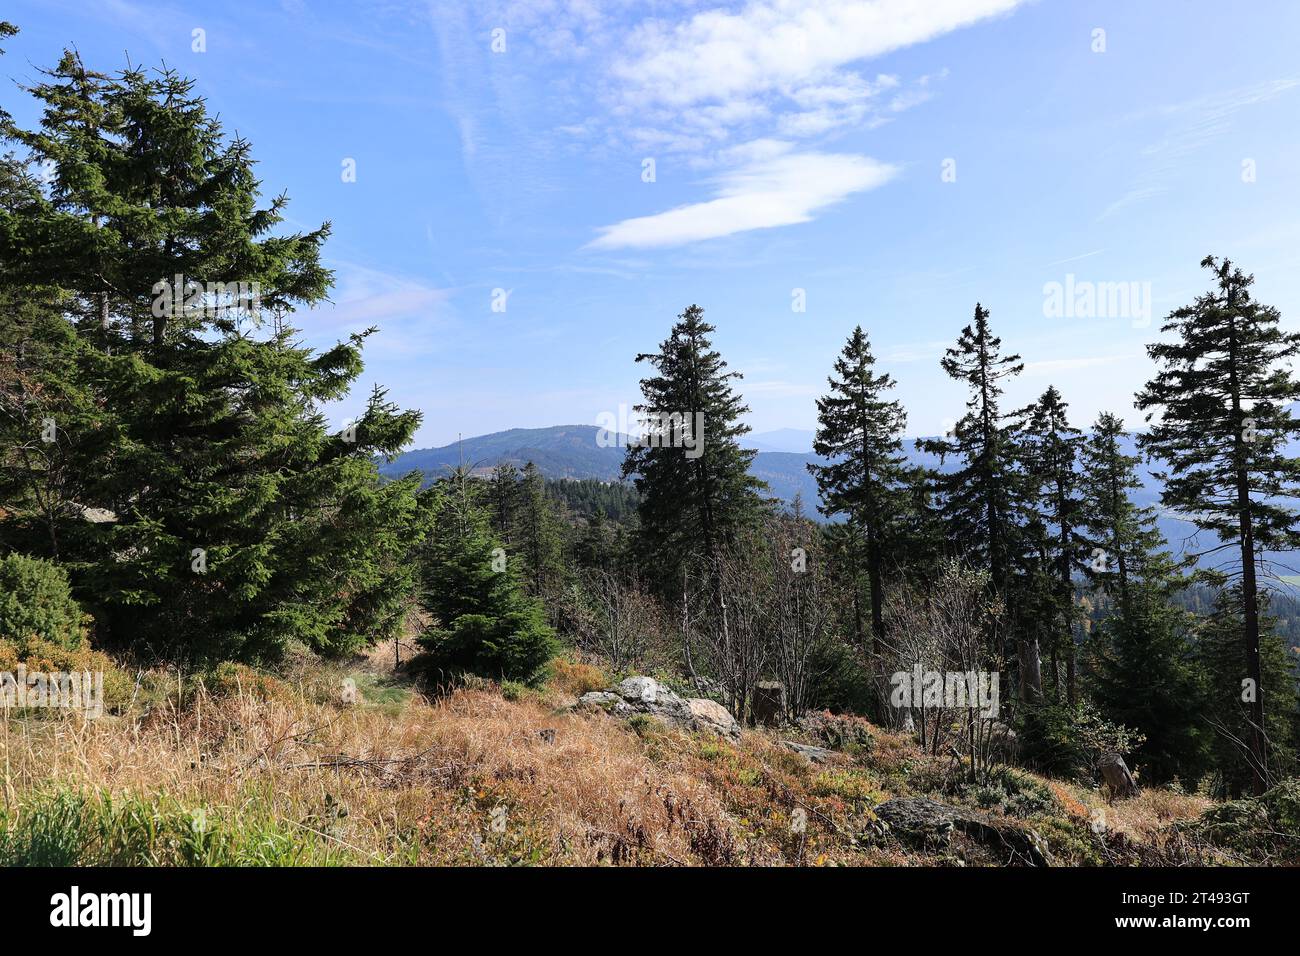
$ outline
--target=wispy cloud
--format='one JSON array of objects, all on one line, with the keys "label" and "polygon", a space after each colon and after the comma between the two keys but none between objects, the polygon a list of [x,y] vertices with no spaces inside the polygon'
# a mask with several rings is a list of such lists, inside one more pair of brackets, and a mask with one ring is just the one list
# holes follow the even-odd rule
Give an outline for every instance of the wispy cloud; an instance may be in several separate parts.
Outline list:
[{"label": "wispy cloud", "polygon": [[452,291],[435,287],[424,282],[347,261],[333,260],[328,263],[335,271],[336,283],[329,302],[296,314],[297,323],[312,340],[320,342],[376,327],[380,330],[367,346],[367,353],[406,357],[430,352],[437,337],[432,333],[444,327],[450,316],[448,302]]},{"label": "wispy cloud", "polygon": [[1230,131],[1233,116],[1242,110],[1275,98],[1300,86],[1300,76],[1288,76],[1197,98],[1127,116],[1126,120],[1148,124],[1170,124],[1160,139],[1150,143],[1139,151],[1141,169],[1126,191],[1103,209],[1097,220],[1102,221],[1129,207],[1168,192],[1187,159]]},{"label": "wispy cloud", "polygon": [[1107,366],[1116,363],[1127,362],[1145,358],[1145,354],[1140,352],[1132,352],[1118,355],[1077,357],[1027,362],[1024,366],[1024,375],[1029,376],[1037,376],[1100,366]]},{"label": "wispy cloud", "polygon": [[740,232],[806,222],[817,212],[853,194],[882,185],[894,176],[898,168],[863,156],[803,152],[752,162],[727,173],[716,181],[715,198],[675,208],[655,215],[632,218],[601,228],[599,237],[589,245],[598,249],[665,247],[731,235]]}]

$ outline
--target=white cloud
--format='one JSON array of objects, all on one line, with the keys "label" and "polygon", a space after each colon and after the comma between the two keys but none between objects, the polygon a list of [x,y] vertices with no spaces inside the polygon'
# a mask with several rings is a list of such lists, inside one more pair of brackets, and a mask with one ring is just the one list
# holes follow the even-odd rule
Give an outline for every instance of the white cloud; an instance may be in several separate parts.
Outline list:
[{"label": "white cloud", "polygon": [[803,87],[851,84],[855,78],[839,72],[850,63],[886,54],[1017,8],[1021,0],[753,0],[737,12],[705,11],[673,26],[654,19],[641,24],[631,35],[627,57],[614,64],[613,73],[624,82],[623,98],[629,107],[642,108],[664,105],[680,109],[711,101],[726,102],[778,91],[797,98]]},{"label": "white cloud", "polygon": [[812,152],[773,154],[773,146],[769,141],[753,151],[764,158],[743,165],[717,178],[715,199],[686,205],[653,215],[628,219],[602,228],[590,247],[602,249],[664,247],[725,236],[744,231],[808,222],[814,213],[861,191],[881,186],[895,175],[898,168],[863,156]]}]

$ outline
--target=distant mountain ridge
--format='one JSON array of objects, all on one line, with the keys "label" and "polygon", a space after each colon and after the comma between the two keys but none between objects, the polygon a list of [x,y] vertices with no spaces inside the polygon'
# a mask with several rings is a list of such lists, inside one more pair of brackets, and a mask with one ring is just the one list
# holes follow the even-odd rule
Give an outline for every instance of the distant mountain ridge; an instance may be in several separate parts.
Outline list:
[{"label": "distant mountain ridge", "polygon": [[[594,425],[564,425],[541,428],[519,428],[465,439],[443,447],[407,451],[393,461],[380,463],[380,473],[394,478],[418,469],[431,482],[463,463],[481,475],[506,462],[520,468],[532,461],[545,478],[619,481],[626,448],[620,444],[603,448],[596,440],[602,429]],[[805,513],[815,517],[820,500],[816,483],[806,466],[822,459],[810,452],[757,450],[750,472],[768,484],[771,494],[788,505],[800,495]],[[1159,511],[1160,484],[1144,464],[1138,467],[1142,487],[1133,495],[1137,503],[1158,509],[1158,525],[1174,552],[1184,551],[1185,540],[1196,531],[1193,524]],[[791,446],[806,437],[811,444],[811,433],[787,429],[757,436],[743,443],[751,447]],[[911,463],[939,469],[938,457],[914,449],[914,439],[906,439],[902,449]],[[1123,452],[1135,455],[1136,443],[1131,435],[1125,438]],[[1200,547],[1205,548],[1209,535],[1201,535]],[[1286,556],[1267,555],[1275,560]]]}]

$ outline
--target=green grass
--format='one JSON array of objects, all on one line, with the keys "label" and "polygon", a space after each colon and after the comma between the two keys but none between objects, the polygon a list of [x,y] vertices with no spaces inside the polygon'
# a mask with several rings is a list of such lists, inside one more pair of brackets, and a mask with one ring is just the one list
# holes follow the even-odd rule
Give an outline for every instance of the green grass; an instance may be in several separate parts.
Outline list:
[{"label": "green grass", "polygon": [[386,715],[395,717],[404,709],[411,697],[411,690],[402,684],[365,672],[351,675],[354,679],[360,700],[367,705],[378,708]]},{"label": "green grass", "polygon": [[369,861],[306,825],[234,813],[223,808],[185,807],[165,795],[119,795],[60,787],[25,795],[21,805],[0,812],[0,866],[312,866],[355,865]]}]

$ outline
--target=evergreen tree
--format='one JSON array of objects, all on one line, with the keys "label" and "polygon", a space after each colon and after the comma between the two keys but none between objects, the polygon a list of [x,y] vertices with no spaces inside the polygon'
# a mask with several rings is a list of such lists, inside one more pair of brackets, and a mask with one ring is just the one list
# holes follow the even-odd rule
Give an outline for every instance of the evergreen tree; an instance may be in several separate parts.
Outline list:
[{"label": "evergreen tree", "polygon": [[1197,667],[1188,635],[1192,617],[1172,604],[1172,596],[1184,583],[1157,527],[1154,510],[1136,505],[1130,494],[1142,486],[1136,473],[1140,458],[1123,452],[1124,422],[1110,413],[1101,413],[1081,449],[1081,485],[1086,537],[1093,548],[1082,569],[1091,583],[1109,602],[1109,610],[1094,626],[1088,643],[1090,692],[1108,718],[1138,731],[1146,738],[1133,755],[1134,764],[1148,780],[1161,784],[1177,777],[1192,786],[1204,767],[1207,732],[1202,716]]},{"label": "evergreen tree", "polygon": [[[6,124],[6,133],[54,172],[46,198],[11,185],[0,212],[0,299],[54,287],[58,310],[72,319],[73,338],[47,323],[40,333],[57,352],[51,373],[91,391],[93,415],[76,413],[83,396],[67,391],[59,468],[79,478],[71,504],[55,513],[60,556],[101,634],[115,641],[195,657],[273,657],[294,637],[325,651],[345,651],[395,631],[414,581],[402,556],[420,534],[416,478],[380,484],[374,458],[396,453],[412,436],[420,415],[397,410],[377,389],[353,429],[331,436],[320,408],[343,397],[362,370],[360,351],[367,332],[320,354],[298,346],[285,320],[293,307],[323,299],[331,276],[318,262],[327,227],[307,234],[275,235],[285,197],[260,208],[248,143],[226,138],[188,82],[167,71],[153,77],[133,68],[112,77],[90,71],[71,52],[31,92],[46,108],[36,132]],[[180,303],[156,288],[179,274],[190,299]],[[248,296],[229,295],[230,283],[243,283]]]},{"label": "evergreen tree", "polygon": [[1141,458],[1123,453],[1122,444],[1125,434],[1122,420],[1110,413],[1103,412],[1099,416],[1081,451],[1081,486],[1084,498],[1085,532],[1094,549],[1082,568],[1091,583],[1114,599],[1122,611],[1128,600],[1131,581],[1151,581],[1158,584],[1173,571],[1172,560],[1165,548],[1165,541],[1157,529],[1155,509],[1138,506],[1130,495],[1142,487],[1136,471]]},{"label": "evergreen tree", "polygon": [[884,396],[895,385],[889,374],[877,375],[867,335],[857,326],[834,364],[834,374],[828,378],[831,393],[817,400],[819,424],[813,448],[828,464],[807,466],[818,482],[824,515],[842,514],[861,535],[865,546],[865,565],[870,595],[871,627],[877,655],[882,655],[885,552],[891,535],[890,523],[907,502],[900,490],[904,480],[904,456],[900,455],[902,431],[907,423],[901,404]]},{"label": "evergreen tree", "polygon": [[512,463],[504,462],[495,467],[489,487],[488,495],[492,524],[495,531],[508,549],[513,549],[516,543],[514,533],[518,520],[517,516],[520,494],[518,469]]},{"label": "evergreen tree", "polygon": [[1083,503],[1078,490],[1077,460],[1083,440],[1081,433],[1068,423],[1068,406],[1057,389],[1049,386],[1038,401],[1024,410],[1021,451],[1031,495],[1039,504],[1031,532],[1037,539],[1038,570],[1043,584],[1042,616],[1027,623],[1028,628],[1042,626],[1051,634],[1049,645],[1054,691],[1059,695],[1058,652],[1065,652],[1067,702],[1072,708],[1076,702],[1076,650],[1073,631],[1080,614],[1074,600],[1073,578],[1083,541],[1079,532],[1084,520]]},{"label": "evergreen tree", "polygon": [[[939,510],[949,542],[970,562],[989,569],[992,588],[1006,602],[1011,589],[1013,571],[1023,551],[1021,520],[1024,504],[1024,482],[1018,468],[1012,416],[1000,411],[1001,381],[1019,373],[1024,367],[1018,355],[1002,356],[1000,339],[991,333],[987,310],[977,303],[973,323],[963,328],[956,346],[948,349],[941,363],[950,378],[966,383],[971,392],[964,415],[957,421],[949,438],[920,440],[917,446],[946,460],[950,456],[961,460],[961,468],[935,474],[933,480],[939,496]],[[1037,635],[1031,630],[1019,633],[1020,694],[1024,700],[1041,699],[1040,653]]]},{"label": "evergreen tree", "polygon": [[525,596],[504,548],[492,533],[487,512],[476,499],[466,470],[459,470],[425,494],[432,499],[434,526],[422,559],[423,578],[422,605],[435,623],[420,639],[427,651],[424,667],[449,673],[469,672],[496,679],[536,683],[557,648],[553,631],[544,621],[541,603]]},{"label": "evergreen tree", "polygon": [[[1218,593],[1211,616],[1202,623],[1196,646],[1197,661],[1206,678],[1206,694],[1201,713],[1211,732],[1211,748],[1216,769],[1218,796],[1236,797],[1257,786],[1254,757],[1251,752],[1255,719],[1251,691],[1241,676],[1241,635],[1244,627],[1245,603],[1241,585],[1237,584]],[[1263,777],[1269,785],[1296,771],[1297,717],[1295,658],[1276,632],[1268,611],[1270,594],[1266,591],[1259,596],[1259,661],[1263,686],[1273,688],[1264,721],[1265,753],[1269,761]]]},{"label": "evergreen tree", "polygon": [[555,604],[554,598],[562,588],[565,571],[563,560],[563,542],[559,523],[545,490],[544,480],[533,462],[527,462],[518,486],[519,502],[515,540],[522,556],[525,587],[534,598]]},{"label": "evergreen tree", "polygon": [[641,546],[664,589],[680,586],[683,565],[699,561],[716,593],[722,549],[757,515],[761,507],[758,491],[766,486],[747,471],[756,452],[741,448],[736,440],[750,429],[739,420],[748,410],[730,384],[741,374],[726,371],[726,364],[709,340],[714,327],[703,320],[703,309],[693,304],[682,313],[658,352],[637,355],[637,362],[648,362],[656,373],[640,381],[644,403],[635,407],[650,424],[640,444],[629,448],[623,467],[623,477],[635,476],[634,485],[642,497],[638,507]]},{"label": "evergreen tree", "polygon": [[[1266,747],[1265,722],[1267,687],[1261,671],[1258,568],[1261,550],[1295,548],[1300,542],[1294,526],[1298,514],[1284,502],[1300,493],[1300,461],[1288,454],[1286,443],[1300,432],[1300,424],[1287,407],[1300,398],[1300,382],[1291,376],[1290,362],[1300,351],[1300,334],[1282,332],[1278,310],[1255,301],[1249,292],[1254,278],[1208,255],[1201,263],[1215,274],[1215,287],[1190,305],[1173,311],[1161,331],[1178,335],[1176,340],[1148,345],[1148,352],[1161,368],[1137,397],[1138,408],[1161,411],[1140,442],[1146,452],[1164,463],[1162,502],[1223,542],[1214,551],[1235,548],[1237,557],[1230,579],[1240,583],[1241,607],[1242,678],[1253,682],[1248,753],[1256,792],[1265,789],[1270,760]],[[1273,687],[1283,697],[1287,688]]]}]

